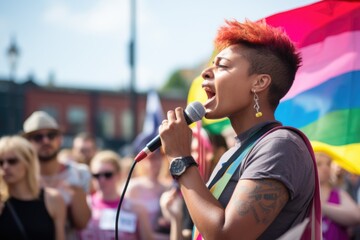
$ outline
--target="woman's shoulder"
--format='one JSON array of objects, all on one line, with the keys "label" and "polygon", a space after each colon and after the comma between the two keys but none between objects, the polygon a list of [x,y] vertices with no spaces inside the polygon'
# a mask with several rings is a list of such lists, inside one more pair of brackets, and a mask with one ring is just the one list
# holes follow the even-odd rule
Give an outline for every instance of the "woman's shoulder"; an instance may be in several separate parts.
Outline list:
[{"label": "woman's shoulder", "polygon": [[142,214],[142,213],[147,211],[143,204],[140,204],[142,203],[135,201],[131,201],[130,199],[124,202],[125,203],[124,206],[125,210],[132,212],[138,215],[138,214]]},{"label": "woman's shoulder", "polygon": [[129,183],[128,188],[130,189],[127,191],[144,191],[148,188],[149,182],[146,178],[142,176],[140,176],[133,178]]},{"label": "woman's shoulder", "polygon": [[59,190],[56,189],[51,187],[47,187],[43,188],[43,189],[45,197],[52,199],[55,199],[62,198],[60,193]]},{"label": "woman's shoulder", "polygon": [[294,151],[297,152],[308,153],[309,149],[306,142],[306,136],[299,130],[292,128],[282,127],[265,135],[260,141],[258,145],[259,147],[264,148],[268,150],[273,150],[277,152],[281,150],[280,152],[285,151],[290,152]]},{"label": "woman's shoulder", "polygon": [[264,137],[277,138],[284,138],[292,140],[297,140],[302,139],[302,136],[303,134],[299,129],[287,126],[282,126],[272,131]]},{"label": "woman's shoulder", "polygon": [[44,197],[46,206],[47,206],[50,213],[52,213],[55,211],[63,211],[66,207],[65,202],[61,194],[57,189],[47,187],[43,189],[44,193]]}]

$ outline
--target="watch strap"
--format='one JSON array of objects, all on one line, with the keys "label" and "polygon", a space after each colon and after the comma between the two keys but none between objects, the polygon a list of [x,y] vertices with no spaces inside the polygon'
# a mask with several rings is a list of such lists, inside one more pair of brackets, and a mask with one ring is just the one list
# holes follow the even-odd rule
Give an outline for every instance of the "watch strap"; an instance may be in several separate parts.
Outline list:
[{"label": "watch strap", "polygon": [[184,160],[184,163],[186,166],[187,167],[194,165],[198,166],[197,162],[195,160],[192,156],[187,156],[185,157],[177,157],[180,158],[183,162]]},{"label": "watch strap", "polygon": [[[171,174],[172,175],[174,179],[178,179],[189,167],[194,166],[198,166],[198,164],[192,156],[186,156],[184,157],[178,157],[174,158],[171,162],[178,160],[176,161],[182,161],[185,167],[185,170],[180,174],[174,174],[172,171]],[[171,169],[171,166],[170,167]]]}]

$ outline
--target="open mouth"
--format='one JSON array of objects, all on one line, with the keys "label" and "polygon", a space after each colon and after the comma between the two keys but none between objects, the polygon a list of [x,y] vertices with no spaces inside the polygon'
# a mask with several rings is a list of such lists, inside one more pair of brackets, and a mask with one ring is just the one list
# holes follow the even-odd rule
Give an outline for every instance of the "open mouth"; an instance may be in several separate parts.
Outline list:
[{"label": "open mouth", "polygon": [[216,95],[214,91],[212,91],[209,87],[205,87],[203,88],[208,98],[209,99],[210,99],[214,97],[216,96],[214,95]]}]

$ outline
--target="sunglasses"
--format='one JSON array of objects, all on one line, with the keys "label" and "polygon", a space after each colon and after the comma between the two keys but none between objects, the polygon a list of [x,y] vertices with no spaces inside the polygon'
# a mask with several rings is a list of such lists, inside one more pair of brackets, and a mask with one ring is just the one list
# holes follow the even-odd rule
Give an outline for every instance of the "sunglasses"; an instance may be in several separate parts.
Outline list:
[{"label": "sunglasses", "polygon": [[16,158],[10,158],[8,159],[0,159],[0,167],[3,167],[6,162],[9,166],[13,166],[15,165],[20,161]]},{"label": "sunglasses", "polygon": [[100,173],[92,174],[92,175],[94,178],[99,179],[102,177],[104,177],[106,179],[111,179],[113,177],[114,173],[112,172],[102,172],[104,173]]},{"label": "sunglasses", "polygon": [[50,140],[54,140],[59,134],[58,132],[54,131],[53,132],[49,132],[45,134],[34,134],[29,137],[32,140],[36,142],[42,142],[45,137],[49,139]]}]

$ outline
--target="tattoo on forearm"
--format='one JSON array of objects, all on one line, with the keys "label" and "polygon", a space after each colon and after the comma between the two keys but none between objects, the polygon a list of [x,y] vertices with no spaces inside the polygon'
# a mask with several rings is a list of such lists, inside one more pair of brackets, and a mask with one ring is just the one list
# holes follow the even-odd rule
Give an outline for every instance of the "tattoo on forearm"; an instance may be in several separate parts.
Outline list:
[{"label": "tattoo on forearm", "polygon": [[[244,187],[240,190],[237,203],[236,201],[238,213],[241,216],[252,214],[256,222],[260,223],[267,224],[272,221],[274,212],[279,212],[283,207],[285,205],[288,198],[288,193],[284,186],[279,182],[272,180],[259,180],[255,186],[251,188],[249,187]],[[244,200],[243,194],[250,196],[247,200]]]}]

